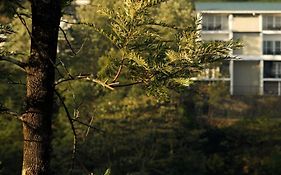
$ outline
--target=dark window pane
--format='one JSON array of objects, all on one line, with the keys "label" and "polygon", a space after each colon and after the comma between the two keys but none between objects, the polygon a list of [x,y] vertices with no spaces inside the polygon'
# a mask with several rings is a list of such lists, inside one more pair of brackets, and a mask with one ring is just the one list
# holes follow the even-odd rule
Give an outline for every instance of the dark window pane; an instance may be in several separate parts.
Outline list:
[{"label": "dark window pane", "polygon": [[278,95],[278,82],[264,82],[264,94],[267,95]]},{"label": "dark window pane", "polygon": [[274,75],[272,75],[272,70],[271,72],[272,68],[272,61],[265,61],[264,64],[264,78],[274,78]]},{"label": "dark window pane", "polygon": [[275,55],[280,55],[281,53],[281,42],[279,41],[275,41]]}]

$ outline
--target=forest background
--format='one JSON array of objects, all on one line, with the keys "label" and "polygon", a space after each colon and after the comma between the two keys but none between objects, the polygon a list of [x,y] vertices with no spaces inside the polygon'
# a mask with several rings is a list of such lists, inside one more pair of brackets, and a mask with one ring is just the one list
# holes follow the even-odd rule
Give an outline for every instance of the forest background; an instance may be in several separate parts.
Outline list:
[{"label": "forest background", "polygon": [[[95,130],[84,125],[76,125],[79,137],[77,156],[73,174],[89,174],[93,172],[98,175],[109,169],[113,175],[136,174],[170,175],[187,174],[199,175],[208,174],[232,175],[237,174],[255,174],[259,175],[280,174],[281,150],[280,108],[278,108],[281,101],[279,97],[246,97],[233,97],[229,95],[227,84],[221,83],[206,84],[202,83],[193,83],[187,87],[170,91],[163,89],[159,92],[152,88],[148,91],[141,86],[124,87],[112,92],[98,85],[80,82],[72,82],[64,84],[60,89],[64,96],[66,104],[73,115],[85,122],[95,126]],[[99,33],[95,31],[88,25],[75,25],[67,26],[67,35],[74,50],[79,51],[75,56],[66,42],[62,32],[59,47],[59,57],[66,65],[72,74],[91,71],[95,75],[102,77],[110,73],[111,68],[106,66],[111,60],[108,55],[113,54],[112,45]],[[22,161],[22,144],[21,123],[7,115],[0,114],[0,175],[20,174]],[[52,174],[68,174],[72,159],[72,131],[58,98],[55,104],[56,113],[53,126],[54,134],[52,161]],[[12,110],[19,111],[23,108],[23,96],[25,89],[21,84],[25,82],[24,76],[10,65],[0,62],[0,101]],[[91,5],[83,6],[70,6],[65,13],[64,19],[82,21],[86,24],[94,23],[100,26],[105,26],[104,18],[96,13],[100,7],[96,5],[98,3],[111,8],[115,5],[114,0],[108,1],[91,0]],[[12,51],[19,50],[24,53],[28,52],[28,33],[18,18],[13,18],[2,3],[1,10],[1,21],[10,22],[15,32],[5,47]],[[157,8],[159,17],[168,22],[184,23],[189,17],[188,1],[180,0],[170,2]],[[72,12],[76,15],[66,15]]]}]

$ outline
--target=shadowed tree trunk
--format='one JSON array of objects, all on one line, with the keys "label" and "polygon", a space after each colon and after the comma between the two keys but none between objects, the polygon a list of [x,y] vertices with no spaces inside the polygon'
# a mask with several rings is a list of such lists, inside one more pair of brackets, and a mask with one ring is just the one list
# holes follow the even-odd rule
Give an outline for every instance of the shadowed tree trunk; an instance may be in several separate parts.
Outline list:
[{"label": "shadowed tree trunk", "polygon": [[60,1],[56,0],[31,0],[32,12],[32,21],[31,44],[30,56],[26,68],[27,75],[26,108],[26,112],[22,115],[23,125],[24,146],[23,157],[22,175],[45,175],[50,174],[50,169],[51,137],[52,135],[51,124],[53,109],[54,84],[55,72],[54,66],[56,59],[58,32],[61,14],[61,8]]}]

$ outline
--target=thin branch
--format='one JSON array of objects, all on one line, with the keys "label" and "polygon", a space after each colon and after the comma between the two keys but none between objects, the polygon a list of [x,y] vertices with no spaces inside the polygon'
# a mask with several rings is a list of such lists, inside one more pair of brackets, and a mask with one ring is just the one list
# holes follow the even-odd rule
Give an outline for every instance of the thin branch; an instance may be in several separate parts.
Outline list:
[{"label": "thin branch", "polygon": [[26,86],[26,84],[21,81],[19,81],[17,82],[8,77],[8,81],[9,79],[8,84],[17,85]]},{"label": "thin branch", "polygon": [[32,38],[32,34],[30,30],[27,25],[27,24],[25,20],[21,15],[21,14],[18,13],[16,9],[13,8],[14,13],[15,13],[20,20],[22,24],[23,24],[27,31],[30,37]]},{"label": "thin branch", "polygon": [[22,5],[20,2],[16,1],[15,1],[10,2],[13,3],[22,9],[27,9],[23,6]]},{"label": "thin branch", "polygon": [[113,88],[124,87],[133,86],[134,85],[141,84],[144,82],[142,81],[138,81],[136,82],[125,84],[114,83],[108,84],[109,86]]},{"label": "thin branch", "polygon": [[74,50],[70,42],[67,37],[66,33],[59,25],[59,28],[62,32],[67,43],[71,51],[74,55],[78,55],[77,54]]},{"label": "thin branch", "polygon": [[107,84],[105,83],[107,82],[103,82],[100,80],[98,80],[92,77],[95,77],[91,74],[83,74],[85,75],[80,74],[82,75],[73,76],[68,78],[64,78],[60,79],[55,82],[55,86],[65,82],[77,80],[83,80],[96,83],[102,85],[102,86],[107,88],[111,90],[114,90],[114,88]]},{"label": "thin branch", "polygon": [[95,24],[91,23],[81,22],[70,22],[65,20],[61,20],[61,22],[63,22],[67,24],[78,25],[83,25],[91,27],[96,27]]},{"label": "thin branch", "polygon": [[11,110],[0,103],[0,114],[7,114],[20,121],[22,121],[21,117],[19,116],[22,116],[18,113]]},{"label": "thin branch", "polygon": [[26,64],[27,63],[22,62],[11,57],[4,56],[0,56],[0,61],[5,61],[13,64],[19,67],[24,70],[25,70]]},{"label": "thin branch", "polygon": [[116,82],[119,77],[120,76],[124,65],[123,66],[124,59],[122,59],[121,64],[119,67],[117,72],[113,80],[112,79],[112,83]]},{"label": "thin branch", "polygon": [[[86,131],[85,130],[85,134],[84,138],[86,138],[88,135],[90,131],[91,127],[88,127]],[[90,125],[92,125],[93,119],[94,121],[94,116],[92,116],[90,121],[89,124]]]},{"label": "thin branch", "polygon": [[119,77],[121,73],[123,66],[124,65],[120,65],[116,74],[113,80],[112,79],[112,83],[116,82],[116,81]]},{"label": "thin branch", "polygon": [[[69,78],[73,78],[73,77],[70,72],[67,68],[62,60],[58,57],[58,59],[61,65],[62,66],[69,77]],[[62,77],[63,77],[63,76],[62,75]]]},{"label": "thin branch", "polygon": [[76,53],[78,55],[81,51],[85,44],[88,39],[87,37],[83,42],[81,46]]},{"label": "thin branch", "polygon": [[71,166],[70,173],[71,175],[74,167],[74,165],[76,156],[77,148],[77,135],[74,125],[73,120],[69,111],[62,97],[59,93],[59,92],[55,90],[55,92],[61,102],[66,113],[68,119],[71,126],[72,131],[74,136],[73,138],[73,142],[72,157],[72,161]]},{"label": "thin branch", "polygon": [[74,121],[80,124],[88,127],[95,130],[100,132],[105,133],[105,131],[100,129],[101,128],[98,128],[94,126],[81,121],[77,119],[71,119]]}]

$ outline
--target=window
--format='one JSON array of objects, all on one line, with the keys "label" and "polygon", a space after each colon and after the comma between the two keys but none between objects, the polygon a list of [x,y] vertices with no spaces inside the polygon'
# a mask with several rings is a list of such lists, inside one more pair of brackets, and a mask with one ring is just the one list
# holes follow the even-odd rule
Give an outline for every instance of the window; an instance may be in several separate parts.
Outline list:
[{"label": "window", "polygon": [[203,30],[225,30],[227,29],[227,25],[228,21],[227,16],[217,15],[203,15],[203,22],[202,20],[203,26]]},{"label": "window", "polygon": [[280,30],[281,28],[281,16],[274,16],[270,15],[272,16],[264,16],[263,19],[263,30]]},{"label": "window", "polygon": [[281,78],[281,62],[273,62],[272,70],[272,74],[276,77],[274,78]]},{"label": "window", "polygon": [[266,55],[281,55],[281,41],[263,41],[263,54]]},{"label": "window", "polygon": [[264,94],[267,95],[278,95],[278,87],[279,89],[278,85],[278,82],[264,82]]},{"label": "window", "polygon": [[264,78],[281,78],[281,61],[265,61],[264,64]]}]

